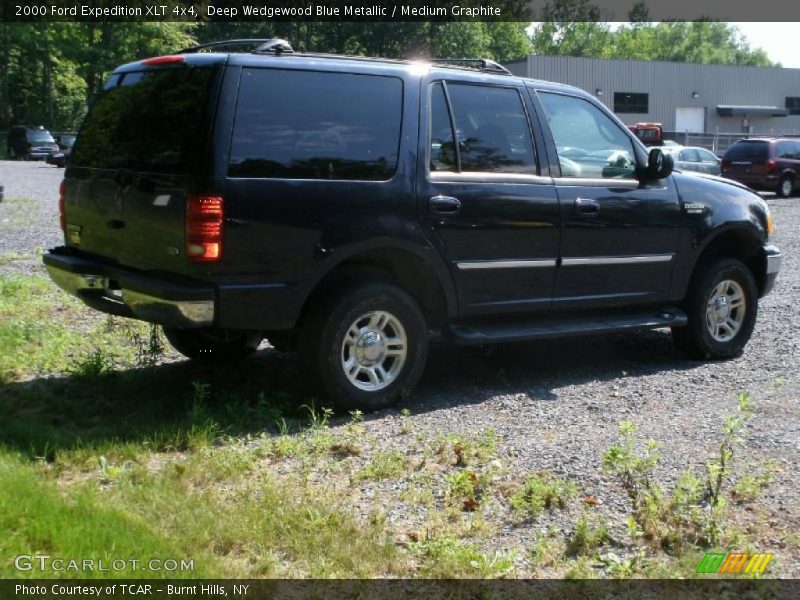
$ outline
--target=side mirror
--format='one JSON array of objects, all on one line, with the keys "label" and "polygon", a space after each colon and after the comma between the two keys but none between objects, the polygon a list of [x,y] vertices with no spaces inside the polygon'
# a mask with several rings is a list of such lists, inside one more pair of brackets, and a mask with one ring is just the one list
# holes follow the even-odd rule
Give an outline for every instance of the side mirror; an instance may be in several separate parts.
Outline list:
[{"label": "side mirror", "polygon": [[650,150],[648,157],[648,163],[646,171],[646,177],[651,180],[667,178],[673,172],[674,166],[674,161],[671,154],[665,154],[660,148],[654,148]]}]

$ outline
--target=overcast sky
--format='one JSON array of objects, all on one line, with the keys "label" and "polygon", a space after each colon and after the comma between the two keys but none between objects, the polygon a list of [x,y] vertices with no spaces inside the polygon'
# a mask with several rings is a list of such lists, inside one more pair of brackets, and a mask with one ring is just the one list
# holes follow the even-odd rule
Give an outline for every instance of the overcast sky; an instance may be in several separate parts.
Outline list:
[{"label": "overcast sky", "polygon": [[761,48],[766,51],[771,60],[779,62],[785,67],[800,68],[800,53],[797,48],[796,38],[798,33],[798,23],[790,22],[771,22],[751,23],[730,23],[739,28],[752,48]]}]

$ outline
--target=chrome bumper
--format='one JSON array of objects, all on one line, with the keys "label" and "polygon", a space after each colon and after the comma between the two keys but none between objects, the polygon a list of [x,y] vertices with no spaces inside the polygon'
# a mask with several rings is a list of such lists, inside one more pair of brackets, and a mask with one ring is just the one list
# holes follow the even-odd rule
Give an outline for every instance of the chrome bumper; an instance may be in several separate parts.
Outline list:
[{"label": "chrome bumper", "polygon": [[773,274],[777,274],[779,272],[782,262],[782,254],[776,250],[777,253],[773,254],[767,254],[766,257],[767,261],[766,270],[767,275]]},{"label": "chrome bumper", "polygon": [[762,291],[761,292],[761,296],[768,294],[774,287],[782,262],[782,255],[776,246],[768,245],[764,249],[766,260],[765,278]]},{"label": "chrome bumper", "polygon": [[76,257],[51,253],[44,256],[44,262],[50,278],[61,288],[80,299],[89,306],[103,312],[179,328],[211,326],[214,322],[215,312],[214,290],[210,287],[202,286],[198,287],[172,283]]}]

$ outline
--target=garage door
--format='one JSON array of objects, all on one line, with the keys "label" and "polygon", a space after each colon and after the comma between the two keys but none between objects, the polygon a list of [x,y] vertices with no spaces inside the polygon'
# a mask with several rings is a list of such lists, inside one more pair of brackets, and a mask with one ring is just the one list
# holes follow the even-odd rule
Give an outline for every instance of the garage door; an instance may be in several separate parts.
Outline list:
[{"label": "garage door", "polygon": [[678,132],[703,133],[705,130],[705,109],[702,107],[678,107],[676,110],[676,123],[675,130]]}]

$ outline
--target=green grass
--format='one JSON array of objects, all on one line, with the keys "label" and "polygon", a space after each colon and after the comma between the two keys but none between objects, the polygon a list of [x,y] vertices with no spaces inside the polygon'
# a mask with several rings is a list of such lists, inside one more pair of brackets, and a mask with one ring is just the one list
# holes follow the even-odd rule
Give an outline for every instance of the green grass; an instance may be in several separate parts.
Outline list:
[{"label": "green grass", "polygon": [[[43,553],[56,557],[97,559],[167,557],[194,561],[195,571],[156,573],[171,577],[487,577],[514,576],[581,577],[692,576],[697,548],[691,544],[670,544],[667,550],[646,540],[644,524],[674,523],[682,536],[695,516],[700,479],[682,477],[649,521],[646,503],[631,509],[634,534],[628,548],[619,551],[602,522],[580,516],[567,533],[551,528],[548,511],[571,507],[578,485],[543,472],[525,478],[507,471],[494,430],[449,435],[419,430],[408,411],[400,413],[396,429],[401,451],[379,438],[360,412],[342,420],[312,399],[298,395],[294,362],[279,353],[261,353],[234,368],[191,364],[163,347],[163,340],[146,324],[101,315],[60,291],[44,277],[0,275],[0,500],[0,556]],[[507,527],[546,528],[552,534],[535,536],[525,570],[515,571],[513,550],[497,552],[496,536]],[[773,466],[734,479],[736,502],[751,501],[770,482]],[[620,445],[613,459],[642,477],[657,465],[655,451],[641,459],[632,446]],[[0,563],[0,576],[90,576],[94,573],[16,572],[10,562]],[[393,503],[400,503],[411,521],[405,534],[390,515]],[[127,570],[112,575],[136,577],[155,574]],[[735,541],[730,531],[724,539],[739,548],[747,538]]]},{"label": "green grass", "polygon": [[[213,484],[245,473],[254,462],[240,451],[224,451],[221,461],[217,453],[201,453],[187,462],[168,462],[157,474],[143,469],[116,468],[110,476],[108,467],[96,475],[111,486],[101,492],[91,478],[64,494],[37,468],[6,452],[0,454],[0,489],[14,491],[0,495],[0,541],[0,556],[48,554],[54,557],[103,559],[107,561],[117,558],[193,560],[194,571],[158,573],[126,570],[107,573],[83,572],[82,576],[142,577],[146,576],[211,577],[364,577],[396,573],[397,551],[378,528],[357,524],[351,517],[329,507],[322,496],[297,495],[263,473],[234,490],[224,490]],[[34,571],[18,572],[9,561],[0,563],[0,577],[51,576],[59,573]]]}]

